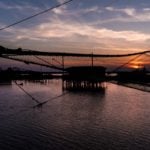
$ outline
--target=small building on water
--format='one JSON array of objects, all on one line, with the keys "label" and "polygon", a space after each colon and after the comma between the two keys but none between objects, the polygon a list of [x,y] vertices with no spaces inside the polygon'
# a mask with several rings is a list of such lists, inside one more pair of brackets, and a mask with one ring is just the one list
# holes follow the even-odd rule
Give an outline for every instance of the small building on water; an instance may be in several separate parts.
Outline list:
[{"label": "small building on water", "polygon": [[64,74],[63,79],[63,88],[67,90],[94,90],[105,89],[105,82],[106,78],[105,73],[106,68],[101,66],[79,66],[77,67],[70,67],[66,69],[67,74]]}]

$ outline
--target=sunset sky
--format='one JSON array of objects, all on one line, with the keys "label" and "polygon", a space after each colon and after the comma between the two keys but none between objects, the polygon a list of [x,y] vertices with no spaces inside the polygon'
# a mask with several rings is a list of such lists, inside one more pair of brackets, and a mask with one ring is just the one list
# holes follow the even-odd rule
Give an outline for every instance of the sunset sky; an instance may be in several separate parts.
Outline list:
[{"label": "sunset sky", "polygon": [[[59,8],[53,10],[22,23],[0,32],[0,45],[10,48],[15,48],[22,47],[23,49],[27,49],[47,51],[79,52],[88,53],[94,52],[95,53],[122,53],[139,51],[144,50],[148,50],[150,46],[150,1],[148,0],[89,0],[74,0],[68,4]],[[0,0],[0,28],[15,22],[19,20],[37,13],[51,7],[55,6],[56,4],[64,2],[66,0],[20,0]]]}]

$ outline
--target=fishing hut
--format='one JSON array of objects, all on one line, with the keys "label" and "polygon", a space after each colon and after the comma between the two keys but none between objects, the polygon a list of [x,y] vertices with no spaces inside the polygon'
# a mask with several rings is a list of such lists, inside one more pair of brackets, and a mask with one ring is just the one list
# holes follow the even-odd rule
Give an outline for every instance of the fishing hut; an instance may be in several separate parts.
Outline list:
[{"label": "fishing hut", "polygon": [[63,89],[70,90],[80,90],[78,91],[87,90],[92,90],[90,91],[97,90],[104,90],[105,88],[105,81],[106,77],[105,76],[105,72],[106,68],[101,66],[79,66],[77,67],[70,67],[66,69],[66,73],[63,78]]}]

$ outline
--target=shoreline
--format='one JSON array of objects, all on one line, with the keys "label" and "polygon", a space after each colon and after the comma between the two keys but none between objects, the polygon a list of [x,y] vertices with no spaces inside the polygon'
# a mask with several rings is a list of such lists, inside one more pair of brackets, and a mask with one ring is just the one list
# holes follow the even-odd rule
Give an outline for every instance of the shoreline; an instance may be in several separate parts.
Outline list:
[{"label": "shoreline", "polygon": [[150,92],[150,86],[148,86],[144,84],[143,85],[138,83],[123,83],[115,81],[111,81],[110,83],[119,85],[123,86],[134,89],[139,90],[145,92]]}]

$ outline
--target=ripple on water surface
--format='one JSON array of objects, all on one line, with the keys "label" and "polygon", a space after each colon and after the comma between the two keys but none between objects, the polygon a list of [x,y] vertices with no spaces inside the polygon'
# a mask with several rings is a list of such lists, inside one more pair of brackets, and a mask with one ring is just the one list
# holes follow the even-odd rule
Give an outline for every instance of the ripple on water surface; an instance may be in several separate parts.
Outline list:
[{"label": "ripple on water surface", "polygon": [[[41,149],[45,150],[54,149],[62,150],[63,149],[67,150],[74,149],[78,150],[91,149],[97,150],[98,149],[117,149],[130,150],[139,149],[148,150],[150,146],[150,116],[149,118],[150,108],[149,93],[144,92],[121,86],[108,83],[106,91],[102,93],[100,92],[70,92],[63,96],[48,102],[41,109],[34,109],[31,107],[37,104],[33,101],[19,89],[14,85],[6,85],[0,86],[0,119],[1,117],[0,126],[0,149],[5,150],[18,150]],[[27,90],[40,101],[46,100],[62,94],[61,84],[61,80],[50,80],[44,84],[36,82],[25,82],[23,88]]]}]

